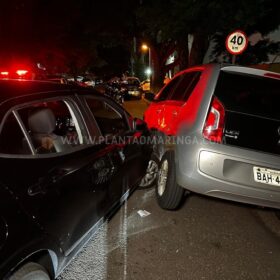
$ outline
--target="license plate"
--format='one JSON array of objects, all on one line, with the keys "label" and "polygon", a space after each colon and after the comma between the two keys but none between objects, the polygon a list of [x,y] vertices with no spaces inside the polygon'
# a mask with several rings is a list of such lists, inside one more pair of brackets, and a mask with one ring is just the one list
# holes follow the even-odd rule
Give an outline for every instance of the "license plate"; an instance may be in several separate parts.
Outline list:
[{"label": "license plate", "polygon": [[253,167],[254,176],[254,180],[257,182],[270,185],[279,186],[280,186],[280,171],[265,168],[257,167]]}]

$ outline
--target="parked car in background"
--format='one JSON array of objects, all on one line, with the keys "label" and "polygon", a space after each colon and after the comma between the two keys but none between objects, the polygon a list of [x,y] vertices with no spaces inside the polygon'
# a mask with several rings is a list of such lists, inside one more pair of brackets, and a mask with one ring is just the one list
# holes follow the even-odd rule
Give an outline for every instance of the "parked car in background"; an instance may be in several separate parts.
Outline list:
[{"label": "parked car in background", "polygon": [[69,84],[69,81],[62,75],[46,75],[46,76],[45,80],[51,82],[63,84]]},{"label": "parked car in background", "polygon": [[142,95],[142,90],[140,85],[140,81],[138,78],[134,77],[127,77],[121,84],[121,88],[125,97],[126,100],[133,98],[141,99]]},{"label": "parked car in background", "polygon": [[95,83],[93,79],[88,78],[84,78],[82,81],[83,84],[87,87],[94,87],[95,85]]},{"label": "parked car in background", "polygon": [[[55,279],[89,239],[103,221],[126,200],[129,195],[138,185],[145,173],[151,152],[150,145],[132,140],[138,137],[150,135],[143,121],[134,119],[119,105],[111,99],[90,89],[48,82],[0,80],[0,164],[1,168],[0,189],[0,279],[48,280]],[[119,137],[127,140],[118,142]]]},{"label": "parked car in background", "polygon": [[175,209],[179,207],[185,193],[191,191],[210,196],[241,202],[280,209],[280,75],[276,73],[236,66],[210,65],[204,65],[185,70],[174,77],[157,95],[154,100],[143,116],[149,127],[158,138],[168,140],[173,139],[175,144],[168,147],[159,142],[155,147],[155,153],[161,160],[156,189],[156,194],[159,205],[165,209]]}]

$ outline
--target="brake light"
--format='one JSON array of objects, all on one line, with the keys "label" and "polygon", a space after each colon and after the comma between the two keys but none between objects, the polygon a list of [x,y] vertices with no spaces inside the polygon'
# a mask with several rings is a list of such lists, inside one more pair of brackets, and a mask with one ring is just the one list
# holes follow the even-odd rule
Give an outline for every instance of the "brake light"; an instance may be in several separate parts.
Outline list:
[{"label": "brake light", "polygon": [[225,110],[222,104],[218,99],[218,98],[214,97],[212,102],[211,107],[206,120],[203,131],[203,136],[207,139],[214,142],[221,143],[222,143],[224,125],[225,117]]},{"label": "brake light", "polygon": [[22,76],[26,75],[28,71],[26,70],[17,70],[16,72],[18,76]]},{"label": "brake light", "polygon": [[265,73],[264,75],[265,77],[269,77],[277,79],[280,79],[280,75],[276,73]]},{"label": "brake light", "polygon": [[8,76],[9,74],[9,72],[5,71],[4,71],[0,72],[0,74],[3,76]]}]

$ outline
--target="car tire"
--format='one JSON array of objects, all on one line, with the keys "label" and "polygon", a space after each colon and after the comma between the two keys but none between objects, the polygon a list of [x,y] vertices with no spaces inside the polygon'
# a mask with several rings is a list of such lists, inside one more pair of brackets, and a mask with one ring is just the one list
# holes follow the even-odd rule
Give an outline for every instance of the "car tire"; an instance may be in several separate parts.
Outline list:
[{"label": "car tire", "polygon": [[159,164],[159,160],[157,156],[153,153],[149,161],[145,176],[142,179],[139,185],[139,189],[145,189],[150,188],[155,185],[158,173]]},{"label": "car tire", "polygon": [[167,151],[163,156],[159,166],[159,170],[156,185],[156,195],[157,201],[160,207],[164,209],[170,210],[174,210],[178,208],[182,201],[184,196],[185,190],[176,183],[176,177],[175,162],[174,151]]},{"label": "car tire", "polygon": [[153,143],[154,141],[153,148],[153,153],[155,153],[157,157],[158,157],[160,161],[162,157],[166,150],[165,145],[166,141],[166,137],[165,134],[157,131],[153,131],[152,133]]},{"label": "car tire", "polygon": [[31,262],[24,265],[12,275],[9,279],[10,280],[50,280],[50,277],[46,270],[40,265],[36,263]]}]

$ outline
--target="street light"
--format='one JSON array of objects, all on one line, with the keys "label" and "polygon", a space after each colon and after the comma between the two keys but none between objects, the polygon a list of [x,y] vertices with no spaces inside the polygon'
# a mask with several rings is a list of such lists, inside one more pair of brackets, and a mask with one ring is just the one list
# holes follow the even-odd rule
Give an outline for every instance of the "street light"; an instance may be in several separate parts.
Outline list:
[{"label": "street light", "polygon": [[142,46],[141,47],[143,51],[145,51],[149,50],[149,48],[147,44],[142,44]]},{"label": "street light", "polygon": [[150,77],[152,73],[152,72],[151,68],[147,68],[145,71],[146,74],[148,79],[150,79]]},{"label": "street light", "polygon": [[142,50],[144,51],[148,51],[148,66],[149,64],[147,71],[146,69],[146,73],[149,77],[152,73],[151,60],[151,49],[147,44],[143,43],[141,47]]}]

